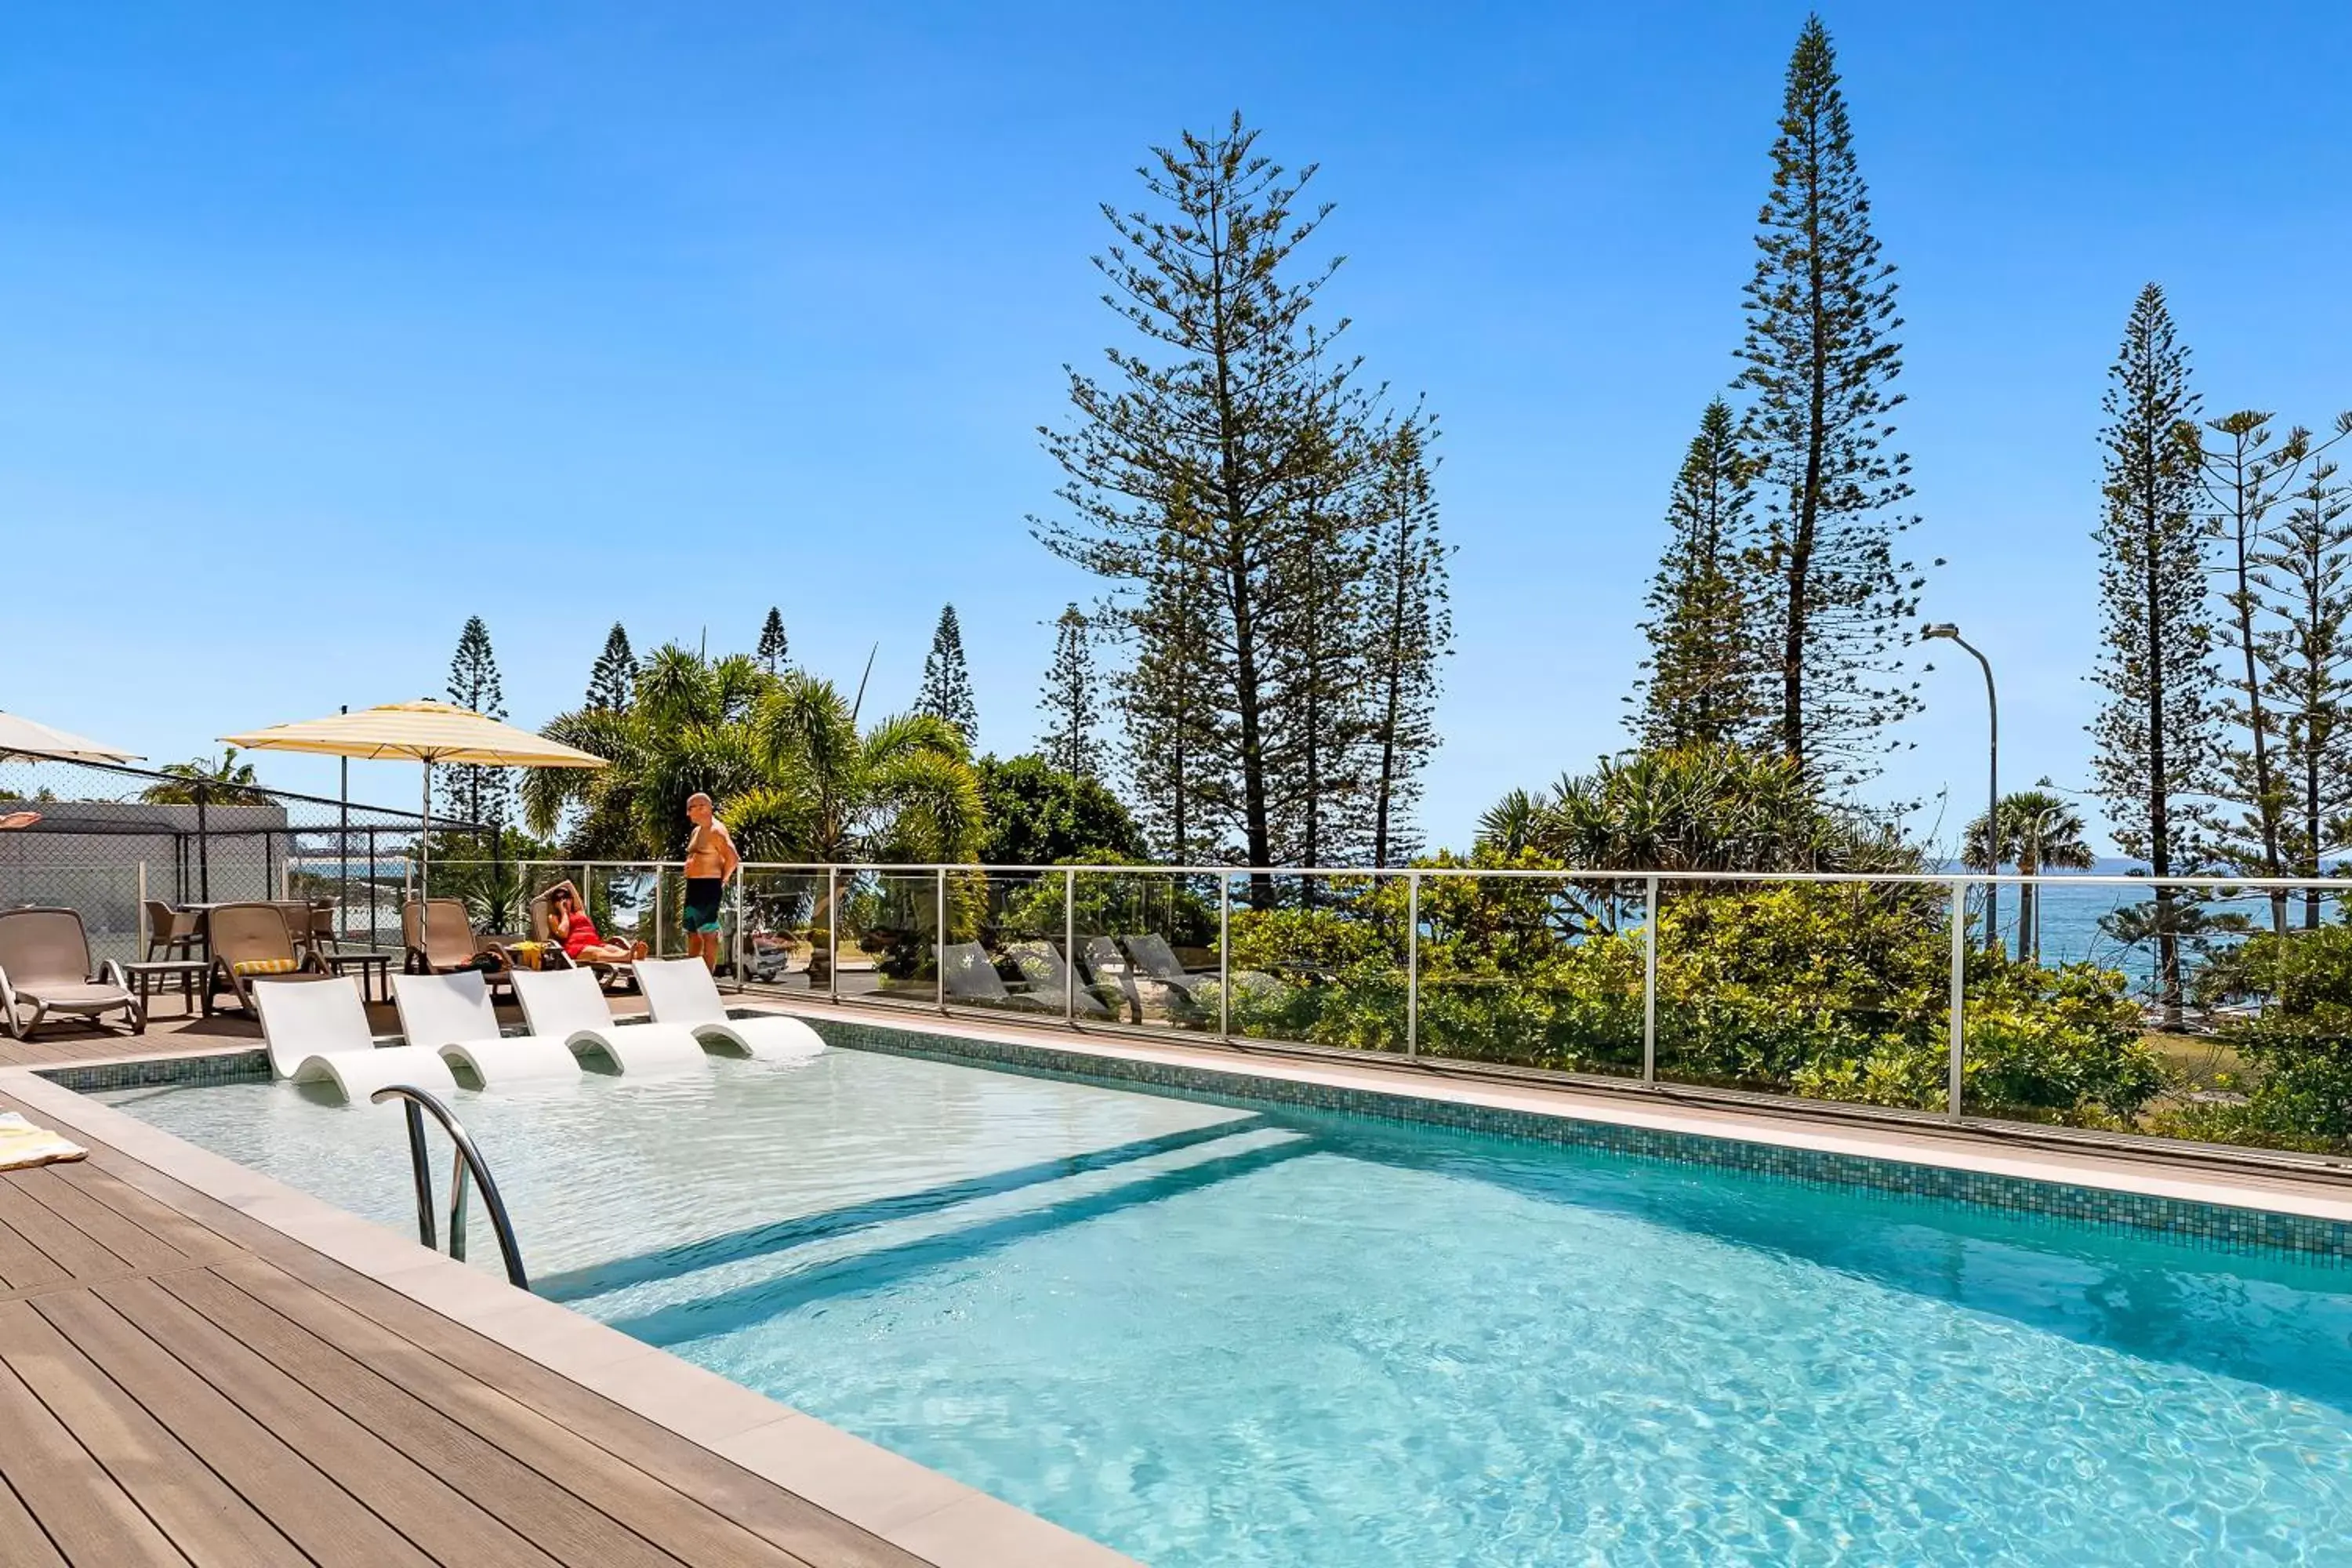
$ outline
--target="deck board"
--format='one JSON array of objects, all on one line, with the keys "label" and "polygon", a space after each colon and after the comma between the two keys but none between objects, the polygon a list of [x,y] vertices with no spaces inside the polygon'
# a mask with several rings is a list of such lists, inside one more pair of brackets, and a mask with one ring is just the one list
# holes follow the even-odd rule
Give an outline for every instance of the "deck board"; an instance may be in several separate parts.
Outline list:
[{"label": "deck board", "polygon": [[[615,1568],[674,1568],[678,1562],[560,1483],[480,1436],[468,1424],[491,1392],[454,1378],[436,1393],[436,1409],[403,1387],[426,1370],[394,1350],[390,1336],[362,1349],[365,1361],[322,1339],[215,1274],[198,1274],[159,1280],[159,1284],[340,1409],[349,1413],[453,1488],[459,1489],[559,1562],[611,1563]],[[618,1481],[615,1476],[567,1477],[565,1481],[592,1490]]]},{"label": "deck board", "polygon": [[40,1303],[39,1311],[243,1498],[268,1510],[281,1531],[320,1564],[424,1564],[432,1561],[276,1434],[92,1293],[60,1294]]},{"label": "deck board", "polygon": [[[701,1448],[677,1443],[667,1431],[559,1374],[530,1363],[518,1363],[505,1349],[371,1279],[354,1276],[338,1284],[333,1299],[353,1312],[372,1318],[455,1366],[497,1382],[509,1394],[673,1487],[706,1500],[721,1512],[787,1551],[827,1568],[922,1568],[921,1559],[848,1526],[814,1504],[749,1475],[734,1465]],[[332,1261],[308,1255],[299,1258],[273,1258],[273,1266],[301,1280],[342,1269]]]},{"label": "deck board", "polygon": [[98,1163],[85,1160],[48,1167],[58,1182],[82,1193],[118,1214],[187,1259],[225,1255],[236,1249],[217,1233],[140,1192]]},{"label": "deck board", "polygon": [[44,1531],[25,1508],[12,1487],[0,1478],[0,1561],[17,1568],[64,1568],[64,1562]]},{"label": "deck board", "polygon": [[0,1184],[0,1220],[75,1278],[115,1274],[136,1267],[33,1197],[33,1189],[57,1184],[53,1175],[37,1183],[13,1182]]},{"label": "deck board", "polygon": [[120,1206],[104,1202],[91,1190],[68,1173],[69,1167],[57,1167],[52,1181],[23,1184],[16,1189],[56,1216],[57,1220],[95,1241],[132,1271],[177,1268],[191,1261],[192,1253],[168,1241],[128,1216]]},{"label": "deck board", "polygon": [[94,1564],[165,1564],[186,1568],[187,1561],[21,1379],[14,1365],[0,1358],[0,1431],[6,1434],[5,1462],[10,1484],[68,1563]]},{"label": "deck board", "polygon": [[70,1272],[49,1257],[12,1226],[0,1220],[0,1282],[12,1290],[30,1290],[49,1287],[72,1279]]},{"label": "deck board", "polygon": [[[49,1115],[34,1115],[89,1149],[89,1160],[0,1175],[0,1564],[46,1565],[373,1563],[604,1568],[925,1568],[925,1562]],[[123,1042],[91,1037],[92,1055],[121,1054]]]},{"label": "deck board", "polygon": [[[448,1415],[496,1447],[563,1479],[566,1488],[625,1527],[661,1542],[668,1552],[686,1563],[806,1568],[802,1560],[752,1537],[749,1532],[497,1388],[475,1381],[461,1384],[444,1407]],[[328,1342],[341,1346],[399,1383],[437,1369],[460,1372],[385,1327],[257,1259],[240,1259],[217,1271],[242,1289]]]},{"label": "deck board", "polygon": [[184,1446],[27,1302],[0,1304],[0,1357],[160,1530],[199,1568],[300,1568],[306,1560],[279,1531]]},{"label": "deck board", "polygon": [[355,1500],[396,1527],[427,1554],[443,1564],[478,1562],[546,1568],[558,1562],[487,1510],[470,1487],[460,1490],[365,1423],[363,1416],[337,1406],[151,1279],[101,1287],[100,1298],[172,1352],[184,1365],[270,1430],[288,1435],[290,1446]]}]

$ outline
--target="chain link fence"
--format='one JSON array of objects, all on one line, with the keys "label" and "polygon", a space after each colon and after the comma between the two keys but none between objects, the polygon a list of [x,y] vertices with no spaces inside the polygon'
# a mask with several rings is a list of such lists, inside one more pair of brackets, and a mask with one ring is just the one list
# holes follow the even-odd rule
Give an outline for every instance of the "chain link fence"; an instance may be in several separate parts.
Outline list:
[{"label": "chain link fence", "polygon": [[[65,907],[80,912],[98,959],[141,956],[144,901],[177,906],[299,898],[332,903],[339,934],[350,943],[397,948],[405,881],[423,824],[417,814],[278,790],[107,764],[10,755],[0,759],[0,816],[29,813],[37,820],[0,833],[0,908]],[[488,857],[496,846],[490,828],[435,818],[431,826],[436,852]]]}]

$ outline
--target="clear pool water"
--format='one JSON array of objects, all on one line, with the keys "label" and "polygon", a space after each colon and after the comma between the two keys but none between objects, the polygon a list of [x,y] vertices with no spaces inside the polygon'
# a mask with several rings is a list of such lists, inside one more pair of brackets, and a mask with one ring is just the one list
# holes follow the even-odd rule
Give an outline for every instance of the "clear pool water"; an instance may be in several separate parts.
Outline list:
[{"label": "clear pool water", "polygon": [[[1164,1568],[1214,1564],[2119,1563],[2352,1563],[2352,1270],[2196,1250],[2148,1236],[1468,1134],[1301,1113],[1271,1114],[840,1049],[799,1068],[722,1062],[707,1080],[595,1082],[539,1100],[463,1096],[460,1110],[501,1174],[543,1288],[632,1332]],[[393,1225],[412,1214],[396,1113],[323,1108],[278,1085],[121,1091],[103,1099]]]}]

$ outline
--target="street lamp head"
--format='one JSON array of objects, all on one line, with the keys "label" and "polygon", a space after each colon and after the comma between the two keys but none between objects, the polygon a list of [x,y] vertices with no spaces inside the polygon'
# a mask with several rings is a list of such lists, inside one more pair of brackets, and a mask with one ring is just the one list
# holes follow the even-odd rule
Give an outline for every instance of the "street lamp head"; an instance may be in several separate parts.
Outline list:
[{"label": "street lamp head", "polygon": [[1929,623],[1923,627],[1920,635],[1925,638],[1934,639],[1937,638],[1958,640],[1958,629],[1955,623]]}]

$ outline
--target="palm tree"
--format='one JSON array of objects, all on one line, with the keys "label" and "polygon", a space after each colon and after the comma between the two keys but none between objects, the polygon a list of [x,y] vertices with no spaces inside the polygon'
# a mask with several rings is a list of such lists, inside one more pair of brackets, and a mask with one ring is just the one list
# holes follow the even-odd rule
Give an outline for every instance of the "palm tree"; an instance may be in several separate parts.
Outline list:
[{"label": "palm tree", "polygon": [[158,771],[171,781],[150,785],[139,797],[145,803],[162,805],[195,805],[200,797],[210,805],[238,801],[244,788],[257,784],[255,764],[237,762],[237,748],[228,745],[217,761],[205,757],[163,765]]},{"label": "palm tree", "polygon": [[1480,847],[1491,847],[1507,858],[1516,858],[1528,847],[1535,829],[1538,811],[1538,801],[1525,788],[1514,788],[1480,816],[1475,841]]},{"label": "palm tree", "polygon": [[[2095,853],[2087,840],[2085,825],[2077,808],[2065,797],[2053,792],[2045,777],[2035,788],[2010,793],[1999,802],[2000,831],[1998,860],[1987,857],[1987,819],[1981,814],[1966,825],[1963,864],[2014,863],[2021,876],[2032,877],[2050,868],[2089,869],[2095,863]],[[2029,881],[2021,886],[2017,956],[2022,961],[2040,962],[2037,887]]]},{"label": "palm tree", "polygon": [[1482,842],[1529,849],[1564,867],[1612,870],[1906,870],[1912,859],[1877,824],[1824,803],[1801,770],[1783,756],[1704,744],[1641,752],[1622,761],[1602,758],[1591,774],[1562,777],[1550,790],[1532,799],[1515,790],[1481,819]]},{"label": "palm tree", "polygon": [[772,676],[755,660],[739,655],[714,660],[670,644],[646,658],[628,711],[583,708],[556,717],[542,733],[607,758],[603,770],[536,770],[524,778],[524,811],[534,833],[550,834],[567,806],[577,809],[564,853],[600,858],[674,858],[683,851],[688,829],[684,805],[695,792],[711,795],[746,859],[809,862],[968,860],[979,840],[982,814],[980,786],[964,740],[952,726],[929,715],[898,715],[860,731],[854,708],[830,682],[796,669]]}]

